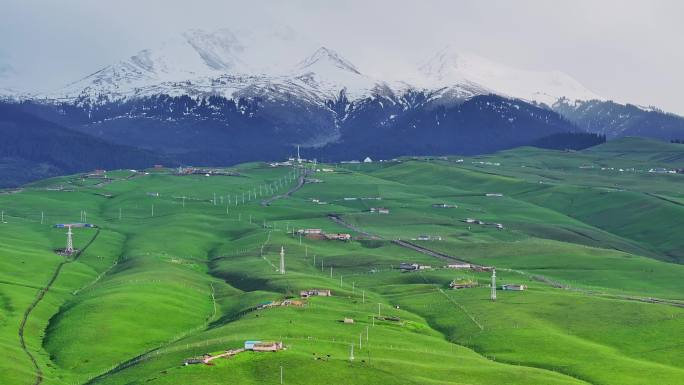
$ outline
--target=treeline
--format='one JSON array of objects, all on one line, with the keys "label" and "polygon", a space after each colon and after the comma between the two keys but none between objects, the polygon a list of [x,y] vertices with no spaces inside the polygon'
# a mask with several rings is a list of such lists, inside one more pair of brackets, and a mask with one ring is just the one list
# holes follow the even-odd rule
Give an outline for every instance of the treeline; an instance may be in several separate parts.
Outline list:
[{"label": "treeline", "polygon": [[670,143],[677,144],[684,144],[684,139],[672,139],[670,142]]},{"label": "treeline", "polygon": [[107,169],[148,167],[156,163],[166,162],[166,158],[150,152],[133,147],[113,144],[80,132],[73,131],[54,123],[49,122],[21,110],[18,105],[0,102],[0,132],[2,136],[0,143],[0,186],[14,185],[27,182],[38,176],[42,177],[79,172],[100,168]]},{"label": "treeline", "polygon": [[601,134],[578,132],[570,132],[566,133],[560,133],[554,134],[538,139],[531,144],[532,146],[541,148],[559,150],[580,150],[604,143],[606,142],[606,136]]}]

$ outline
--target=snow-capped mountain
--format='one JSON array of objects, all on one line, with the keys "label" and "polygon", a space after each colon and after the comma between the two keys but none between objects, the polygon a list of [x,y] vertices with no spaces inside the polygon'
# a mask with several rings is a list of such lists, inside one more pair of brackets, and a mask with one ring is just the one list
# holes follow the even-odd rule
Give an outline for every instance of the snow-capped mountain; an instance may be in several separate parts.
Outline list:
[{"label": "snow-capped mountain", "polygon": [[[218,30],[211,32],[191,30],[102,69],[55,92],[22,98],[21,111],[108,142],[143,148],[183,163],[224,164],[254,160],[276,159],[288,155],[295,145],[300,145],[315,156],[332,159],[355,157],[393,157],[405,154],[476,154],[536,143],[541,139],[552,137],[556,141],[579,132],[597,132],[611,137],[635,133],[669,140],[684,137],[684,118],[634,107],[627,110],[600,97],[567,75],[554,71],[538,72],[512,68],[475,55],[446,48],[416,67],[413,73],[399,79],[374,77],[339,53],[285,28],[249,31]],[[385,63],[390,69],[395,63]]]},{"label": "snow-capped mountain", "polygon": [[377,86],[381,82],[365,75],[353,64],[334,51],[325,47],[320,47],[311,55],[296,65],[292,73],[295,78],[304,83],[313,90],[318,90],[322,98],[336,97],[343,89],[348,97],[355,99],[361,98],[370,94],[373,88]]},{"label": "snow-capped mountain", "polygon": [[365,76],[351,63],[333,50],[324,47],[310,48],[306,56],[296,62],[291,54],[314,46],[290,34],[247,35],[238,37],[231,30],[223,29],[211,33],[200,30],[191,30],[152,49],[145,49],[127,59],[104,68],[55,92],[48,94],[47,98],[62,101],[79,99],[93,102],[105,100],[110,101],[161,94],[197,97],[218,95],[229,98],[249,97],[274,91],[270,98],[278,98],[285,93],[293,93],[307,99],[313,99],[321,105],[344,89],[349,96],[360,97],[368,95],[378,81]]},{"label": "snow-capped mountain", "polygon": [[461,94],[466,96],[470,93],[492,93],[530,101],[544,103],[550,106],[561,98],[572,100],[603,100],[604,98],[592,92],[570,76],[558,71],[545,71],[539,72],[512,68],[471,53],[458,52],[452,48],[448,47],[436,54],[421,66],[418,71],[424,76],[418,81],[428,88],[437,88],[444,87],[448,90],[462,90]]},{"label": "snow-capped mountain", "polygon": [[355,65],[333,50],[314,43],[288,30],[233,32],[225,28],[211,32],[196,29],[188,31],[165,42],[155,48],[146,49],[120,62],[106,67],[47,96],[51,99],[66,100],[110,101],[158,94],[199,96],[218,95],[230,98],[266,94],[270,88],[276,91],[270,98],[278,99],[286,92],[323,105],[343,90],[350,100],[367,98],[379,90],[400,95],[410,89],[426,91],[443,103],[460,102],[473,96],[492,93],[551,105],[561,98],[584,100],[603,99],[567,75],[557,71],[541,72],[515,69],[472,54],[458,52],[451,48],[444,49],[415,69],[415,75],[400,79],[375,79],[366,75]]}]

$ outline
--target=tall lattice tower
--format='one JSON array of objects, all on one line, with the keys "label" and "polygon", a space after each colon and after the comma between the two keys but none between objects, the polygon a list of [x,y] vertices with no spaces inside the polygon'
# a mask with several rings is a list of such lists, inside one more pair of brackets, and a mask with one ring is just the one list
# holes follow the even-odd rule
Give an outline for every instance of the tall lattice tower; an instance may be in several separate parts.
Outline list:
[{"label": "tall lattice tower", "polygon": [[280,257],[280,272],[281,274],[285,274],[285,255],[284,248],[285,247],[281,246]]},{"label": "tall lattice tower", "polygon": [[71,226],[67,226],[68,230],[67,235],[67,243],[65,251],[66,254],[70,255],[74,252],[72,235],[73,235]]},{"label": "tall lattice tower", "polygon": [[491,299],[492,301],[496,301],[496,273],[495,269],[492,269],[491,284]]}]

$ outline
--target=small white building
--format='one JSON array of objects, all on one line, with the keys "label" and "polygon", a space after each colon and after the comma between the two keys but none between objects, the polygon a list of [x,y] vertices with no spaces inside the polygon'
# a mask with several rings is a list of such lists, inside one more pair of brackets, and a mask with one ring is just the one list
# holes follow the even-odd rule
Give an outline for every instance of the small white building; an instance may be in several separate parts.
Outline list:
[{"label": "small white building", "polygon": [[322,234],[322,229],[315,229],[311,228],[313,229],[301,229],[297,231],[299,234],[303,234],[307,235],[312,234]]},{"label": "small white building", "polygon": [[372,207],[368,210],[372,213],[387,214],[390,212],[388,208],[380,207]]},{"label": "small white building", "polygon": [[322,296],[326,297],[331,296],[331,291],[328,289],[307,289],[309,290],[304,290],[300,291],[300,297],[305,298],[311,297],[314,296]]},{"label": "small white building", "polygon": [[502,290],[511,291],[523,291],[527,289],[527,285],[521,284],[504,284],[506,285],[502,285]]},{"label": "small white building", "polygon": [[373,161],[370,157],[366,157],[363,161],[365,163],[372,163]]},{"label": "small white building", "polygon": [[444,267],[451,269],[470,269],[471,267],[471,265],[467,263],[452,263],[447,265]]}]

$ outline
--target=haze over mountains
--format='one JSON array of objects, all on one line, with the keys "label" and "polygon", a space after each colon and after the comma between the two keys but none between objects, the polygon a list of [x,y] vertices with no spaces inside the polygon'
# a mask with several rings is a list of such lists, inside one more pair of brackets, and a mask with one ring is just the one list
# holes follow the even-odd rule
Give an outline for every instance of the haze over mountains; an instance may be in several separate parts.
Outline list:
[{"label": "haze over mountains", "polygon": [[[326,160],[350,159],[363,157],[388,158],[410,154],[476,154],[537,143],[543,138],[569,132],[592,133],[611,138],[636,135],[667,140],[684,137],[684,118],[657,110],[613,102],[596,94],[571,77],[559,71],[537,72],[512,68],[473,54],[446,47],[427,59],[417,58],[414,70],[385,78],[368,74],[330,47],[322,46],[287,28],[234,32],[227,28],[210,32],[193,28],[159,45],[142,51],[56,90],[29,94],[7,89],[0,94],[8,105],[23,112],[13,117],[32,116],[53,126],[95,137],[102,142],[145,150],[145,160],[151,152],[173,164],[227,164],[255,160],[273,160],[292,154],[295,145],[303,146],[308,156]],[[12,84],[12,67],[3,66],[0,85]],[[9,122],[6,116],[5,124],[24,125],[22,121]],[[387,62],[388,69],[397,63]],[[98,165],[84,164],[85,169]]]},{"label": "haze over mountains", "polygon": [[[425,61],[418,58],[415,70],[394,78],[376,78],[367,74],[330,47],[319,46],[291,32],[274,31],[237,35],[226,28],[212,32],[193,29],[173,38],[158,47],[143,50],[127,59],[106,67],[60,90],[43,95],[52,99],[68,100],[84,96],[92,100],[104,94],[111,100],[126,97],[144,96],[165,92],[171,95],[219,95],[230,98],[239,97],[247,92],[243,88],[269,84],[297,85],[316,92],[320,98],[336,97],[343,88],[351,99],[369,96],[380,88],[387,87],[397,94],[408,89],[438,91],[443,95],[470,97],[479,94],[495,93],[504,96],[552,104],[562,97],[572,100],[603,99],[563,72],[538,72],[519,70],[502,65],[470,53],[458,52],[448,46]],[[390,68],[394,63],[385,63]]]}]

